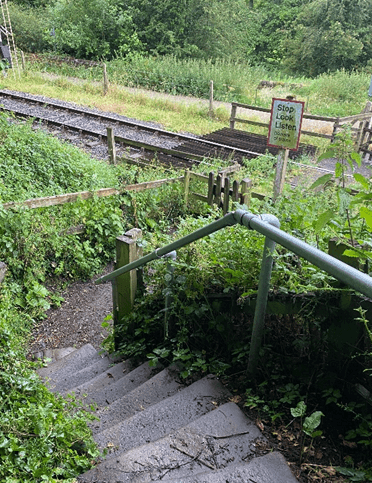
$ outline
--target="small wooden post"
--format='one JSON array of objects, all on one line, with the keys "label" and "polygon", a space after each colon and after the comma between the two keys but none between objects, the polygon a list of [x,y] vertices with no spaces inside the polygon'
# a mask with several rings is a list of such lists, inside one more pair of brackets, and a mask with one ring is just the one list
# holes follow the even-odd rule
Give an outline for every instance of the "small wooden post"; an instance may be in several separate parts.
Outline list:
[{"label": "small wooden post", "polygon": [[115,139],[114,135],[113,128],[109,127],[107,127],[107,138],[109,155],[110,163],[111,164],[115,165],[116,163],[116,152]]},{"label": "small wooden post", "polygon": [[368,101],[363,111],[362,110],[362,114],[369,112],[371,112],[371,120],[364,120],[359,123],[359,130],[356,141],[355,148],[356,151],[359,152],[362,145],[366,143],[368,140],[365,131],[366,128],[371,125],[372,115],[372,102]]},{"label": "small wooden post", "polygon": [[237,109],[237,106],[233,104],[232,105],[232,106],[230,118],[230,129],[234,129],[235,125],[235,121]]},{"label": "small wooden post", "polygon": [[[117,277],[112,283],[113,299],[113,312],[114,328],[115,348],[117,348],[118,342],[118,329],[122,323],[122,318],[131,312],[134,304],[135,295],[137,288],[137,271],[133,270]],[[120,236],[116,238],[116,260],[115,269],[120,268],[136,260],[142,256],[142,248],[137,246],[137,241],[142,235],[142,230],[135,228],[126,232],[124,236]],[[133,327],[129,329],[133,331]]]},{"label": "small wooden post", "polygon": [[282,192],[283,190],[286,172],[288,158],[289,150],[287,149],[280,149],[278,154],[276,171],[274,183],[273,198],[274,203],[278,197]]},{"label": "small wooden post", "polygon": [[106,64],[104,62],[103,65],[103,76],[104,84],[103,93],[105,96],[108,92],[109,88],[109,84],[108,80]]},{"label": "small wooden post", "polygon": [[339,117],[337,117],[337,119],[335,123],[334,122],[333,130],[331,138],[331,142],[332,144],[335,140],[335,137],[337,133],[337,131],[340,125],[339,122]]},{"label": "small wooden post", "polygon": [[232,202],[238,202],[239,200],[239,183],[236,179],[233,183],[232,194]]},{"label": "small wooden post", "polygon": [[214,113],[213,104],[213,99],[214,95],[213,90],[213,80],[211,80],[210,83],[210,90],[209,107],[209,114],[210,118],[213,118]]},{"label": "small wooden post", "polygon": [[223,213],[224,215],[229,211],[229,207],[230,189],[230,180],[227,176],[224,181],[224,192],[223,209]]},{"label": "small wooden post", "polygon": [[247,206],[248,207],[249,207],[251,194],[250,193],[252,186],[252,180],[248,178],[244,178],[241,183],[241,198],[242,204]]},{"label": "small wooden post", "polygon": [[214,198],[214,202],[217,206],[217,208],[220,208],[221,199],[222,183],[222,176],[220,175],[217,176],[216,185],[216,189]]},{"label": "small wooden post", "polygon": [[208,185],[208,201],[209,206],[213,206],[214,185],[214,172],[210,172],[209,174]]},{"label": "small wooden post", "polygon": [[189,193],[190,185],[190,181],[191,175],[190,171],[186,170],[185,169],[184,182],[184,204],[187,205]]},{"label": "small wooden post", "polygon": [[26,70],[25,58],[24,53],[21,49],[21,57],[22,67],[23,71],[27,71]]}]

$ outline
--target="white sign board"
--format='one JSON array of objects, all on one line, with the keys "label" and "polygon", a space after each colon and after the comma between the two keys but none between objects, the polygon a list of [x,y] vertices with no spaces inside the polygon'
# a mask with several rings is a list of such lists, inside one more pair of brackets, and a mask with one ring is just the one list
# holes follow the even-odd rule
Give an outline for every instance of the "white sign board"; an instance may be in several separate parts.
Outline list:
[{"label": "white sign board", "polygon": [[372,78],[371,76],[371,81],[369,89],[368,96],[372,97]]},{"label": "white sign board", "polygon": [[283,149],[298,150],[304,107],[304,102],[285,99],[277,99],[273,98],[272,100],[271,115],[267,145]]}]

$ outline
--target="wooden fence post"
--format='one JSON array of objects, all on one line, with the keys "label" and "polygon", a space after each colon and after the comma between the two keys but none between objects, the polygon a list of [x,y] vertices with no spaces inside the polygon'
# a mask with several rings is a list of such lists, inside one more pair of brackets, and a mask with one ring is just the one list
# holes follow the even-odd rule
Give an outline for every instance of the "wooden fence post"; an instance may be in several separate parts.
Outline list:
[{"label": "wooden fence post", "polygon": [[282,192],[283,190],[286,172],[288,158],[289,150],[287,149],[280,149],[278,154],[276,171],[274,183],[273,197],[274,202]]},{"label": "wooden fence post", "polygon": [[236,180],[235,179],[233,183],[232,194],[232,202],[238,202],[239,200],[239,182]]},{"label": "wooden fence post", "polygon": [[241,183],[241,198],[242,204],[246,205],[248,208],[250,204],[250,198],[251,196],[250,191],[252,187],[252,180],[248,178],[244,178]]},{"label": "wooden fence post", "polygon": [[230,189],[230,180],[227,176],[224,181],[224,192],[223,209],[223,213],[225,216],[229,210]]},{"label": "wooden fence post", "polygon": [[103,94],[106,95],[108,93],[109,87],[107,72],[106,64],[104,62],[103,64],[103,79],[104,83]]},{"label": "wooden fence post", "polygon": [[[368,141],[368,139],[366,135],[365,130],[370,124],[371,126],[371,120],[365,120],[361,121],[359,124],[359,131],[357,135],[355,146],[355,149],[358,153],[363,144]],[[362,114],[366,113],[371,112],[371,118],[372,120],[372,102],[368,101],[363,111],[362,110]],[[363,159],[363,153],[361,156],[362,156]]]},{"label": "wooden fence post", "polygon": [[190,186],[190,180],[191,176],[190,171],[186,170],[185,169],[184,182],[184,204],[187,205],[189,192]]},{"label": "wooden fence post", "polygon": [[335,123],[334,122],[333,130],[331,138],[331,142],[332,144],[335,140],[335,137],[337,133],[337,131],[340,125],[339,122],[339,117],[337,117],[337,119]]},{"label": "wooden fence post", "polygon": [[237,106],[233,104],[232,105],[230,119],[230,129],[234,129],[235,125],[236,111],[237,113]]},{"label": "wooden fence post", "polygon": [[214,199],[214,202],[217,206],[217,208],[220,208],[221,197],[222,187],[222,176],[218,174],[216,182],[216,187]]},{"label": "wooden fence post", "polygon": [[[133,270],[119,276],[112,282],[113,300],[113,314],[114,328],[115,348],[117,349],[119,338],[118,329],[122,323],[122,318],[131,312],[134,304],[135,295],[137,288],[137,271]],[[142,256],[142,248],[137,245],[137,241],[142,235],[142,231],[135,228],[126,232],[124,236],[120,236],[116,238],[116,260],[115,269],[120,268],[136,260]],[[134,327],[130,327],[130,331],[134,331]]]},{"label": "wooden fence post", "polygon": [[207,203],[208,201],[209,206],[213,207],[214,183],[214,172],[210,172],[209,174],[208,185],[208,195],[207,197],[208,199]]},{"label": "wooden fence post", "polygon": [[109,127],[107,127],[107,136],[108,148],[109,154],[110,164],[116,164],[116,152],[115,139],[114,135],[113,128]]}]

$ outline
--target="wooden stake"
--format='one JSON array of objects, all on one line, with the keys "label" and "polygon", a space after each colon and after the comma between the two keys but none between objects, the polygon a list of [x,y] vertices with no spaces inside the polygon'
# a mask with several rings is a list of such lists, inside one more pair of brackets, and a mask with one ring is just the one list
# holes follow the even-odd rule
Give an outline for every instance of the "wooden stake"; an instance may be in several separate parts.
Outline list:
[{"label": "wooden stake", "polygon": [[109,155],[110,163],[111,164],[115,165],[116,163],[116,152],[115,139],[114,135],[113,128],[109,127],[107,127],[107,138]]},{"label": "wooden stake", "polygon": [[[114,327],[115,347],[117,348],[118,339],[117,334],[117,329],[122,323],[122,318],[130,313],[133,307],[137,285],[137,270],[132,270],[116,278],[112,284],[113,296],[113,311]],[[120,268],[142,257],[142,248],[137,246],[137,241],[142,235],[142,230],[134,228],[125,233],[125,235],[117,237],[116,242],[116,262],[115,269]]]},{"label": "wooden stake", "polygon": [[287,149],[280,149],[278,154],[276,171],[274,183],[273,198],[274,203],[278,197],[282,192],[283,190],[286,172],[288,158],[289,150]]},{"label": "wooden stake", "polygon": [[242,204],[247,206],[248,208],[250,204],[250,197],[251,197],[250,193],[252,186],[252,180],[248,178],[244,178],[241,183],[241,198]]},{"label": "wooden stake", "polygon": [[184,201],[185,205],[187,205],[189,192],[190,182],[190,172],[187,170],[185,170],[184,183]]},{"label": "wooden stake", "polygon": [[107,72],[106,64],[104,62],[103,67],[103,73],[104,87],[103,92],[105,96],[108,93],[109,87]]},{"label": "wooden stake", "polygon": [[227,176],[224,181],[224,191],[223,210],[223,214],[225,215],[229,211],[229,207],[230,189],[230,180]]},{"label": "wooden stake", "polygon": [[214,172],[210,172],[209,174],[208,183],[208,202],[209,206],[213,206],[213,202],[214,180]]}]

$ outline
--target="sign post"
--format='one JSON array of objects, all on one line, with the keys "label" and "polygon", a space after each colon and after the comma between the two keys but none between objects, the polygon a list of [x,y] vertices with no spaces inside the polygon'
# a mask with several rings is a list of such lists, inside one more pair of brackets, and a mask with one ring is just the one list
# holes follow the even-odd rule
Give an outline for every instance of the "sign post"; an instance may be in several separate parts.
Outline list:
[{"label": "sign post", "polygon": [[372,76],[371,79],[368,95],[370,97],[372,97]]},{"label": "sign post", "polygon": [[267,145],[279,148],[274,186],[274,190],[273,199],[276,200],[281,193],[283,189],[286,171],[289,150],[298,150],[304,107],[304,102],[285,99],[278,99],[272,98],[271,117],[269,127],[269,131]]}]

